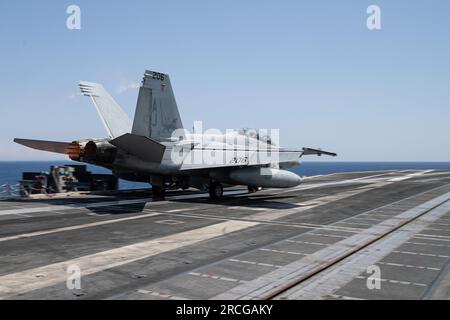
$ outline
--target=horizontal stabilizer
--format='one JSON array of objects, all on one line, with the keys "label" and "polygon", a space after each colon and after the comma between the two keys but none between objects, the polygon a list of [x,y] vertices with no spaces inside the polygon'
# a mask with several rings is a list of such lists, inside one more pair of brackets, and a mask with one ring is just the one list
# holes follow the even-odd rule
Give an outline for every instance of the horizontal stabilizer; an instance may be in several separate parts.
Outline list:
[{"label": "horizontal stabilizer", "polygon": [[325,155],[333,156],[337,156],[337,154],[332,152],[324,151],[320,149],[304,148],[303,149],[302,157],[304,155],[316,155],[321,156],[322,154]]},{"label": "horizontal stabilizer", "polygon": [[68,153],[71,146],[71,143],[67,142],[63,142],[47,141],[39,140],[21,139],[15,138],[14,141],[15,142],[24,146],[35,149],[45,151],[57,153],[66,154]]},{"label": "horizontal stabilizer", "polygon": [[119,137],[109,141],[109,143],[125,151],[130,154],[137,156],[143,160],[156,163],[160,163],[163,157],[166,147],[158,142],[154,140],[147,137],[127,133]]}]

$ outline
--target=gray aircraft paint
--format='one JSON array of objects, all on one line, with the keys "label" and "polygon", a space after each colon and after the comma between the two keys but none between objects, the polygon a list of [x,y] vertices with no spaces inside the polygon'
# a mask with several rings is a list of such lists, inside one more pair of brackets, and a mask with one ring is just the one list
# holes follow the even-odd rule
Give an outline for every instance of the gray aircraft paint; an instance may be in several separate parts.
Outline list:
[{"label": "gray aircraft paint", "polygon": [[133,125],[131,133],[162,141],[170,140],[174,131],[178,129],[183,129],[182,123],[172,88],[169,75],[164,74],[152,71],[145,71],[144,78],[139,93]]},{"label": "gray aircraft paint", "polygon": [[299,149],[284,149],[245,130],[228,132],[224,134],[216,134],[190,133],[184,130],[176,102],[169,76],[160,72],[146,71],[140,88],[133,124],[128,116],[100,84],[83,81],[79,84],[83,94],[91,98],[110,137],[105,139],[84,139],[72,142],[60,142],[23,139],[14,139],[18,143],[35,149],[68,154],[72,160],[90,163],[111,169],[119,178],[136,181],[151,182],[153,186],[192,187],[202,189],[215,183],[238,184],[256,187],[290,188],[301,183],[300,177],[283,169],[298,165],[302,156],[311,154],[336,156],[336,154],[316,149],[305,148]]}]

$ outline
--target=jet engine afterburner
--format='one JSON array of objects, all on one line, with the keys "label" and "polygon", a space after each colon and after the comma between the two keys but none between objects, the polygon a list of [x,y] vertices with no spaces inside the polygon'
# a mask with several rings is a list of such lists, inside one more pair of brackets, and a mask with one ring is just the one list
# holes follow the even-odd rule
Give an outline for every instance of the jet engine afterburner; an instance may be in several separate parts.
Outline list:
[{"label": "jet engine afterburner", "polygon": [[91,163],[107,163],[109,164],[114,162],[117,152],[117,148],[104,139],[105,140],[87,140],[73,141],[70,145],[67,150],[67,154],[71,160],[84,162]]}]

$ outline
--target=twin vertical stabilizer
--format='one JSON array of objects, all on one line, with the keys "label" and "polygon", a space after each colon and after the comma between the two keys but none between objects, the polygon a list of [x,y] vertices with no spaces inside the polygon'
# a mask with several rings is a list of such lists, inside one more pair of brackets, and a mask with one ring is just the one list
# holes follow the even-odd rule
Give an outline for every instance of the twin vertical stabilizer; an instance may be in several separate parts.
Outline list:
[{"label": "twin vertical stabilizer", "polygon": [[102,121],[110,137],[111,138],[115,138],[130,132],[132,124],[131,119],[104,88],[101,84],[82,81],[79,84],[82,94],[91,98]]},{"label": "twin vertical stabilizer", "polygon": [[[133,134],[144,136],[160,141],[166,141],[171,140],[174,131],[178,129],[183,129],[182,123],[173,92],[169,76],[167,74],[151,71],[146,71],[144,75],[142,86],[140,88],[132,131]],[[178,130],[175,139],[182,135],[182,130]]]},{"label": "twin vertical stabilizer", "polygon": [[[103,87],[101,84],[82,81],[79,85],[83,94],[91,98],[108,133],[111,138],[116,138],[128,133],[154,139],[157,141],[170,141],[175,130],[180,129],[184,129],[182,123],[173,92],[169,76],[167,74],[151,71],[146,71],[139,92],[133,124],[128,116]],[[184,135],[183,130],[178,130],[175,138],[179,138]]]}]

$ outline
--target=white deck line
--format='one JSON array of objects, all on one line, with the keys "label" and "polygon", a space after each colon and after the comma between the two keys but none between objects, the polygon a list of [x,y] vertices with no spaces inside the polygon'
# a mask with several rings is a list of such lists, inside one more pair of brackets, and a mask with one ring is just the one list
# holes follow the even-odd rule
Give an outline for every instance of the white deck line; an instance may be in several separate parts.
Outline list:
[{"label": "white deck line", "polygon": [[349,254],[356,248],[375,240],[382,234],[402,224],[401,219],[412,219],[442,202],[450,199],[450,192],[423,203],[416,207],[403,212],[392,219],[388,219],[379,224],[365,230],[360,233],[340,241],[283,267],[249,282],[245,284],[240,285],[212,298],[215,299],[231,300],[242,299],[263,299],[282,287],[296,279],[302,278],[319,271],[327,265],[332,265],[332,263]]},{"label": "white deck line", "polygon": [[[326,298],[344,286],[366,270],[367,266],[374,265],[410,239],[417,233],[424,229],[430,224],[438,219],[450,210],[450,202],[446,203],[434,209],[425,215],[399,229],[383,239],[369,246],[360,252],[345,259],[317,277],[314,277],[280,295],[278,299],[322,299]],[[384,271],[381,263],[381,273]]]},{"label": "white deck line", "polygon": [[229,221],[204,227],[138,243],[96,253],[65,261],[10,274],[2,276],[0,276],[0,299],[4,299],[35,290],[66,282],[69,275],[67,272],[68,267],[74,265],[79,267],[83,276],[91,274],[123,265],[193,244],[254,226],[258,224],[253,222],[235,221]]},{"label": "white deck line", "polygon": [[142,215],[123,218],[109,220],[78,225],[51,229],[26,233],[0,238],[0,242],[2,242],[26,238],[51,234],[60,232],[76,230],[92,227],[111,224],[116,223],[152,217],[165,214],[166,213],[150,213]]}]

